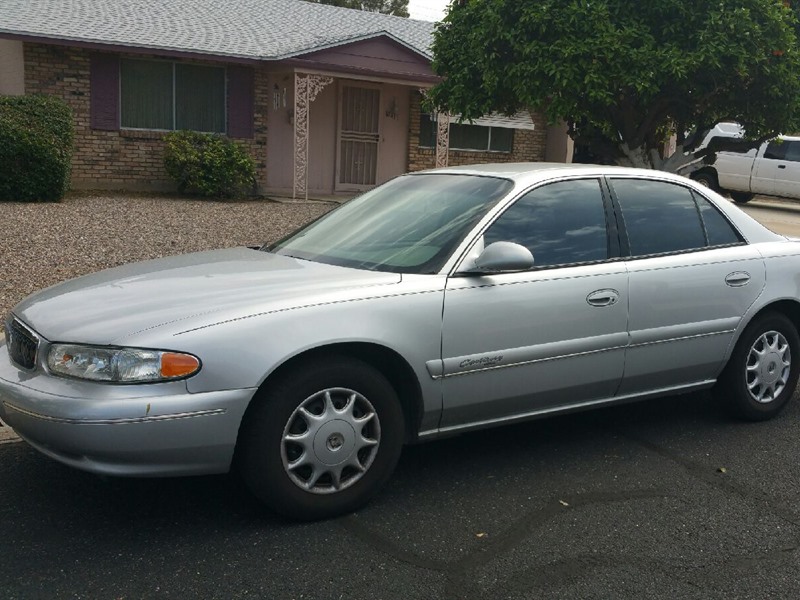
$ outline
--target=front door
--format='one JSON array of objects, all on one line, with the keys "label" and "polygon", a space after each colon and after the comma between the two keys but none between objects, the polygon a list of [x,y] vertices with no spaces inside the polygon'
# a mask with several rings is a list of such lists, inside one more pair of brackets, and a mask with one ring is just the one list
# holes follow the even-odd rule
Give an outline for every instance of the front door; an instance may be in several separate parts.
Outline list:
[{"label": "front door", "polygon": [[380,111],[380,90],[377,88],[343,85],[341,89],[340,106],[338,154],[337,161],[337,190],[360,190],[370,188],[376,184],[378,156]]},{"label": "front door", "polygon": [[601,401],[613,397],[622,379],[627,340],[628,278],[625,263],[615,260],[617,253],[607,234],[607,208],[599,179],[587,179],[551,183],[528,192],[507,209],[483,235],[484,245],[499,241],[517,242],[532,250],[536,268],[529,272],[449,277],[445,293],[442,340],[444,411],[441,424],[443,430],[479,423],[512,419],[569,405]]}]

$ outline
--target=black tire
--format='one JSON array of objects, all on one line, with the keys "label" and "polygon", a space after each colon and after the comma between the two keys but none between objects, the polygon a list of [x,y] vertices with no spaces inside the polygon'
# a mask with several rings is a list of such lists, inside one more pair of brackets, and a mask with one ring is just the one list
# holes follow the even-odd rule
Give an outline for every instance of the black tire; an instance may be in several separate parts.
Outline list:
[{"label": "black tire", "polygon": [[[749,324],[742,334],[718,382],[717,393],[735,415],[747,420],[760,421],[771,419],[782,411],[794,394],[800,372],[800,338],[794,324],[785,316],[779,313],[766,313]],[[758,353],[764,351],[766,355],[761,359]]]},{"label": "black tire", "polygon": [[[384,376],[366,363],[347,357],[323,357],[312,362],[308,361],[268,383],[247,411],[240,433],[237,450],[237,464],[245,484],[256,497],[273,510],[285,516],[300,520],[315,520],[346,514],[364,505],[389,479],[400,456],[404,437],[404,417],[396,392]],[[287,466],[302,456],[311,457],[311,464],[292,468]],[[347,407],[354,413],[335,412],[326,403],[326,390],[336,411]],[[304,440],[296,443],[284,440],[286,435]],[[341,477],[338,490],[335,484],[337,469]],[[345,462],[365,469],[362,473],[354,466],[341,467]],[[379,444],[357,448],[376,439]],[[365,421],[358,420],[370,414],[374,416]],[[305,406],[307,413],[300,412],[300,406]],[[308,413],[320,418],[313,421]],[[313,435],[302,435],[317,430]]]},{"label": "black tire", "polygon": [[730,192],[731,199],[736,203],[743,204],[748,202],[753,199],[755,195],[751,193],[745,192]]},{"label": "black tire", "polygon": [[719,191],[718,181],[715,172],[708,170],[700,170],[691,174],[691,178],[698,183],[714,191]]}]

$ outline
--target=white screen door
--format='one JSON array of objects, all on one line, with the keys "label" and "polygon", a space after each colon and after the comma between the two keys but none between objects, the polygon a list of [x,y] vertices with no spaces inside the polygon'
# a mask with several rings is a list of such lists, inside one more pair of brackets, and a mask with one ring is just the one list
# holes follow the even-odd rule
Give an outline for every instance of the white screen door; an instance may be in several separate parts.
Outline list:
[{"label": "white screen door", "polygon": [[341,92],[340,132],[338,166],[338,188],[360,189],[375,185],[378,153],[379,127],[380,90],[375,88],[366,88],[344,85]]}]

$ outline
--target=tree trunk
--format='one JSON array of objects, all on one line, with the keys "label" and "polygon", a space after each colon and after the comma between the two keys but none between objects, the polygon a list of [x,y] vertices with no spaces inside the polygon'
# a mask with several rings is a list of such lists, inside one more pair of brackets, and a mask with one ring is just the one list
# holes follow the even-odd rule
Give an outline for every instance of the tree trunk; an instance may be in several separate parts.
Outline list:
[{"label": "tree trunk", "polygon": [[660,155],[656,149],[648,150],[643,146],[632,149],[622,142],[619,147],[624,157],[620,162],[620,166],[660,170],[672,173],[680,173],[685,175],[704,166],[705,162],[702,157],[698,158],[682,146],[678,147],[675,153],[665,160]]},{"label": "tree trunk", "polygon": [[648,169],[659,168],[652,162],[652,153],[649,153],[645,146],[640,146],[632,149],[624,142],[619,145],[623,158],[619,161],[621,166]]}]

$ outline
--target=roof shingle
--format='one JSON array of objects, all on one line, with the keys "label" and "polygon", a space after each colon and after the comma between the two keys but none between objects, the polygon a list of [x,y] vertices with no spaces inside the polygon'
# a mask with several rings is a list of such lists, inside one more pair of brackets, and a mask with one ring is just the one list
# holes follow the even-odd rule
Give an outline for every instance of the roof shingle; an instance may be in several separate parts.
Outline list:
[{"label": "roof shingle", "polygon": [[279,60],[385,33],[429,58],[434,23],[296,0],[0,0],[0,33],[82,42],[263,60]]}]

